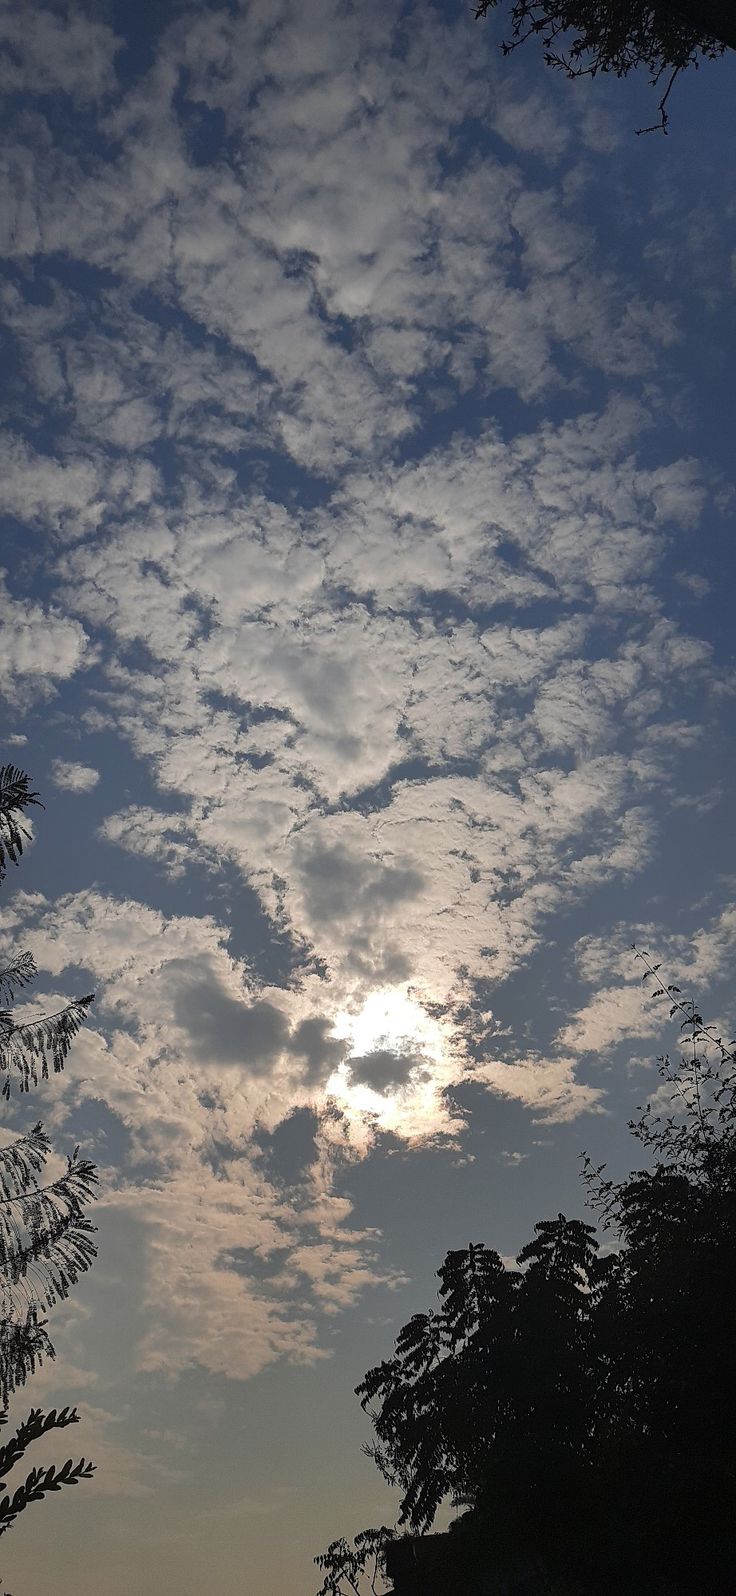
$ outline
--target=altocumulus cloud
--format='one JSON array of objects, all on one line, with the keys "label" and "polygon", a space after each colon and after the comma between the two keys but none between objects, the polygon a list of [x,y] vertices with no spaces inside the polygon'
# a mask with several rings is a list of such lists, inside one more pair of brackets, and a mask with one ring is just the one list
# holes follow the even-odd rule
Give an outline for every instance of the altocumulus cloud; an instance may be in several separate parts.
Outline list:
[{"label": "altocumulus cloud", "polygon": [[[206,1373],[245,1379],[280,1359],[317,1367],[331,1345],[329,1323],[370,1289],[401,1285],[402,1265],[368,1219],[385,1157],[456,1159],[459,1140],[507,1112],[554,1126],[602,1109],[629,1078],[615,1068],[629,1046],[649,1048],[654,1026],[621,948],[636,935],[659,944],[703,986],[724,977],[734,944],[728,866],[707,894],[691,867],[705,804],[713,859],[725,846],[713,752],[733,710],[733,679],[709,553],[729,497],[715,441],[689,423],[687,354],[713,272],[656,180],[631,167],[603,102],[498,73],[477,31],[433,8],[399,20],[391,9],[281,0],[267,11],[241,4],[164,7],[146,47],[128,51],[123,7],[113,28],[80,5],[0,11],[13,94],[28,97],[7,136],[6,275],[0,280],[14,412],[0,448],[8,532],[0,621],[0,688],[27,716],[23,759],[40,743],[53,784],[84,797],[84,852],[4,902],[2,938],[32,945],[49,1002],[77,980],[97,985],[95,1019],[54,1091],[53,1130],[108,1137],[104,1211],[113,1235],[140,1237],[140,1267],[126,1292],[125,1379]],[[133,1493],[135,1469],[116,1435],[103,1351],[88,1342],[86,1374],[69,1325],[69,1378],[94,1382],[96,1436],[122,1492]],[[625,240],[600,216],[596,195],[612,186],[610,151],[616,148]],[[683,264],[675,293],[661,241],[676,240]],[[142,1489],[165,1484],[165,1444]],[[360,1162],[361,1209],[348,1196]],[[691,173],[687,204],[706,204]]]},{"label": "altocumulus cloud", "polygon": [[51,773],[51,778],[54,784],[60,788],[79,793],[91,792],[98,784],[100,777],[99,771],[93,767],[76,762],[57,759],[52,762]]}]

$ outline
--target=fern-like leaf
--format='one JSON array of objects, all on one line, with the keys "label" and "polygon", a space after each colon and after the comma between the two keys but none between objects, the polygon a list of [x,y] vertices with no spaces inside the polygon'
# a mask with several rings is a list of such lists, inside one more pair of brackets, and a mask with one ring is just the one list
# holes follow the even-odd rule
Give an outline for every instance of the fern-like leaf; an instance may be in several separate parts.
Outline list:
[{"label": "fern-like leaf", "polygon": [[0,1150],[0,1201],[13,1201],[24,1193],[42,1172],[51,1149],[51,1145],[40,1121],[29,1132]]},{"label": "fern-like leaf", "polygon": [[39,1320],[36,1307],[29,1307],[23,1318],[3,1317],[0,1321],[0,1404],[6,1409],[10,1397],[48,1359],[54,1361],[55,1351],[45,1328],[45,1321]]},{"label": "fern-like leaf", "polygon": [[5,966],[0,968],[0,1004],[8,1004],[13,1001],[18,991],[32,982],[37,973],[37,969],[34,958],[30,952],[25,951],[13,956]]},{"label": "fern-like leaf", "polygon": [[39,1070],[42,1079],[48,1079],[51,1068],[55,1074],[62,1071],[72,1043],[88,1016],[88,1010],[94,1000],[94,993],[73,1001],[59,1012],[18,1025],[14,1023],[12,1014],[7,1010],[0,1010],[0,1072],[6,1073],[1,1095],[9,1099],[11,1075],[15,1071],[20,1077],[20,1090],[25,1093],[38,1084]]},{"label": "fern-like leaf", "polygon": [[73,1485],[84,1479],[92,1477],[96,1466],[82,1458],[76,1465],[70,1458],[57,1472],[52,1464],[45,1470],[41,1468],[33,1469],[11,1497],[7,1494],[0,1502],[0,1535],[6,1533],[19,1515],[30,1503],[41,1500],[49,1491],[58,1491],[66,1485]]},{"label": "fern-like leaf", "polygon": [[[64,1215],[49,1230],[38,1232],[26,1246],[19,1248],[8,1261],[6,1272],[8,1288],[18,1287],[21,1283],[34,1282],[33,1296],[48,1309],[69,1295],[69,1290],[90,1267],[97,1255],[97,1247],[89,1238],[96,1233],[97,1227],[87,1220]],[[8,1289],[8,1296],[12,1298],[12,1290]]]},{"label": "fern-like leaf", "polygon": [[0,765],[0,881],[5,876],[8,861],[17,864],[22,855],[24,842],[28,840],[31,831],[23,823],[22,817],[26,809],[32,806],[42,806],[37,792],[32,791],[28,774],[10,764]]},{"label": "fern-like leaf", "polygon": [[32,1274],[41,1287],[32,1292],[32,1297],[48,1306],[68,1295],[69,1288],[90,1265],[96,1255],[96,1248],[90,1239],[96,1228],[84,1217],[84,1206],[97,1195],[98,1175],[94,1164],[80,1156],[78,1147],[67,1163],[66,1173],[46,1187],[28,1187],[0,1201],[0,1275],[8,1292]]},{"label": "fern-like leaf", "polygon": [[36,1184],[51,1147],[39,1122],[26,1136],[18,1139],[0,1153],[0,1375],[0,1402],[6,1405],[9,1395],[48,1357],[55,1355],[39,1313],[64,1298],[96,1257],[95,1228],[85,1216],[85,1205],[97,1195],[98,1176],[95,1166],[75,1149],[64,1174],[44,1187]]},{"label": "fern-like leaf", "polygon": [[[48,1414],[44,1414],[41,1409],[32,1409],[26,1420],[17,1427],[14,1435],[0,1449],[0,1490],[6,1490],[6,1481],[4,1477],[24,1455],[27,1448],[33,1441],[45,1435],[54,1428],[63,1428],[79,1422],[79,1415],[75,1408],[66,1407],[60,1410],[52,1409]],[[2,1415],[3,1422],[7,1422],[7,1415]]]}]

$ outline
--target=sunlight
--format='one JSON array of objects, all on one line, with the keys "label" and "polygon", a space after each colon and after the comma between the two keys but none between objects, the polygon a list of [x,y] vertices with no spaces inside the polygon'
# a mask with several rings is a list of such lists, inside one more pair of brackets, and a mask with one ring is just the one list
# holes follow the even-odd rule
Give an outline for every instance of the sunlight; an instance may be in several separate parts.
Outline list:
[{"label": "sunlight", "polygon": [[[367,1115],[385,1129],[408,1135],[427,1135],[447,1118],[438,1101],[438,1088],[443,1084],[449,1061],[449,1038],[445,1028],[408,994],[406,987],[385,987],[372,992],[356,1012],[341,1011],[336,1018],[333,1034],[349,1043],[349,1052],[344,1063],[335,1071],[327,1084],[328,1093],[354,1116]],[[387,1062],[393,1057],[397,1063],[397,1078],[381,1085],[357,1078],[357,1063],[375,1059],[381,1064],[383,1056]]]},{"label": "sunlight", "polygon": [[350,1056],[360,1057],[382,1049],[397,1053],[421,1053],[431,1057],[441,1058],[444,1052],[445,1038],[441,1025],[426,1012],[408,993],[405,987],[386,987],[372,992],[356,1015],[345,1010],[337,1015],[334,1028],[335,1037],[350,1039]]}]

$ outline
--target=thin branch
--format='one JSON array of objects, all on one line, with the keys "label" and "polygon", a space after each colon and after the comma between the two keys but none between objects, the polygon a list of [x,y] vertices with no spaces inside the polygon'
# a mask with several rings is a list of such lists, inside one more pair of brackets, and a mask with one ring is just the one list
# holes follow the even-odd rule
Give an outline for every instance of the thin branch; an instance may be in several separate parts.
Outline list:
[{"label": "thin branch", "polygon": [[[660,122],[647,127],[635,129],[636,135],[660,131],[667,136],[669,119],[666,109],[666,103],[676,79],[682,69],[679,64],[674,69],[669,80],[667,88],[658,106],[660,117]],[[652,81],[656,82],[657,78]],[[657,76],[661,75],[661,71]]]},{"label": "thin branch", "polygon": [[[712,1042],[719,1050],[724,1061],[736,1062],[736,1047],[731,1043],[728,1048],[722,1043],[722,1038],[716,1036],[714,1027],[704,1025],[698,1018],[698,1035],[702,1036]],[[679,1000],[673,991],[662,988],[661,993],[649,994],[653,996],[663,996],[669,999],[673,1010],[677,1009],[682,1013],[689,1024],[693,1023],[693,1012],[688,1012],[687,1003]],[[642,961],[651,975],[656,976],[658,972],[658,966],[653,965],[646,952],[637,948],[635,944],[631,944],[636,959]]]},{"label": "thin branch", "polygon": [[[0,1198],[0,1208],[16,1203],[28,1201],[40,1195],[58,1191],[69,1179],[70,1175],[82,1175],[83,1179],[96,1181],[100,1178],[94,1173],[89,1172],[94,1170],[94,1166],[90,1165],[90,1171],[79,1167],[73,1167],[55,1182],[45,1186],[33,1189],[14,1197]],[[69,1200],[76,1206],[77,1199],[72,1196]],[[82,1163],[87,1164],[86,1159]]]}]

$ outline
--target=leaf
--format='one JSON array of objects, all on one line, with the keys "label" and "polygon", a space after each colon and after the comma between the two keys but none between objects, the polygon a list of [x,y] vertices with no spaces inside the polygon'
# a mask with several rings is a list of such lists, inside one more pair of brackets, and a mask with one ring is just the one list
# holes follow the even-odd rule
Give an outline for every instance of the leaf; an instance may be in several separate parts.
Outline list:
[{"label": "leaf", "polygon": [[48,1079],[50,1066],[55,1074],[62,1071],[72,1043],[88,1016],[88,1010],[94,1000],[94,993],[73,1001],[57,1013],[18,1025],[12,1024],[12,1015],[0,1011],[0,1070],[6,1071],[5,1094],[9,1094],[10,1072],[20,1074],[20,1092],[28,1092],[31,1085],[38,1085],[38,1063],[42,1079]]},{"label": "leaf", "polygon": [[0,1003],[6,1004],[12,1002],[16,993],[31,982],[38,972],[31,952],[24,951],[14,956],[4,967],[0,968]]},{"label": "leaf", "polygon": [[0,880],[5,876],[7,861],[17,865],[22,854],[24,842],[28,840],[30,832],[20,818],[26,809],[32,806],[41,806],[38,794],[30,788],[30,779],[25,772],[10,764],[0,765]]}]

